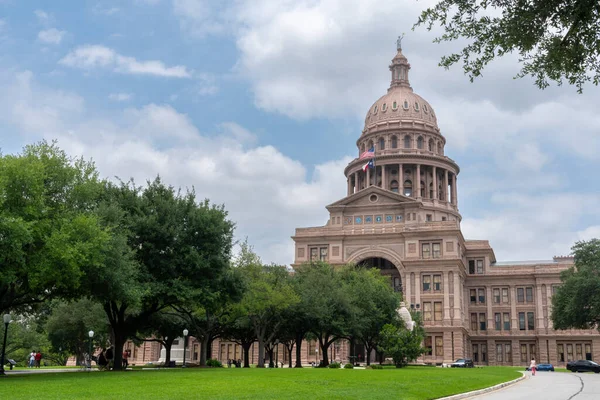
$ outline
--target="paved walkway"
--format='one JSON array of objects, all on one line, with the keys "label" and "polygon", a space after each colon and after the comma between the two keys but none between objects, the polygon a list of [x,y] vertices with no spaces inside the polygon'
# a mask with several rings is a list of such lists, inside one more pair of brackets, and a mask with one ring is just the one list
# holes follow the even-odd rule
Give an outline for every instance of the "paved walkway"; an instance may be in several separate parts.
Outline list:
[{"label": "paved walkway", "polygon": [[518,383],[497,391],[482,395],[471,397],[468,400],[530,400],[534,399],[551,400],[596,400],[600,399],[600,374],[588,373],[568,373],[546,372],[538,372],[535,377],[530,376],[526,379]]}]

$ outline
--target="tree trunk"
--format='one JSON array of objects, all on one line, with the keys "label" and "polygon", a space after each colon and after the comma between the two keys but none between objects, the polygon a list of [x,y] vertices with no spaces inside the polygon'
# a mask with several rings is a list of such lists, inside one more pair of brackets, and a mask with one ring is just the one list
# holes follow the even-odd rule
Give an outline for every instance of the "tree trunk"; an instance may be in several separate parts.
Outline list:
[{"label": "tree trunk", "polygon": [[212,344],[214,340],[215,339],[211,339],[207,341],[206,359],[212,359]]},{"label": "tree trunk", "polygon": [[269,359],[269,368],[274,368],[274,358],[273,360],[274,348],[272,347],[270,347],[269,351],[268,349]]},{"label": "tree trunk", "polygon": [[261,338],[263,337],[259,337],[258,340],[258,361],[257,368],[265,368],[264,359],[265,352],[264,343],[264,339]]},{"label": "tree trunk", "polygon": [[242,343],[242,345],[244,352],[244,368],[250,368],[249,357],[249,352],[251,345],[252,347],[252,342],[248,342],[246,343]]},{"label": "tree trunk", "polygon": [[171,350],[172,342],[168,341],[167,340],[164,344],[165,350],[165,357],[164,366],[167,367],[169,366],[170,362],[171,354]]},{"label": "tree trunk", "polygon": [[123,347],[125,343],[125,334],[120,328],[118,331],[114,329],[113,356],[113,370],[123,370],[122,359]]},{"label": "tree trunk", "polygon": [[[302,368],[301,357],[301,347],[302,341],[304,337],[304,333],[297,333],[296,336],[296,357],[295,368]],[[290,358],[290,364],[291,362],[291,356]]]},{"label": "tree trunk", "polygon": [[208,340],[207,338],[203,338],[200,343],[200,348],[201,346],[200,353],[200,358],[199,365],[202,366],[206,366],[207,355],[208,351]]},{"label": "tree trunk", "polygon": [[287,349],[288,350],[289,362],[289,368],[292,368],[293,367],[292,362],[292,358],[293,346]]},{"label": "tree trunk", "polygon": [[366,361],[366,365],[369,366],[370,366],[371,362],[370,361],[370,356],[372,351],[372,347],[368,346],[370,345],[365,344],[366,356],[365,354]]},{"label": "tree trunk", "polygon": [[323,367],[327,367],[329,365],[328,352],[329,345],[327,343],[326,345],[322,347],[322,362],[321,366]]}]

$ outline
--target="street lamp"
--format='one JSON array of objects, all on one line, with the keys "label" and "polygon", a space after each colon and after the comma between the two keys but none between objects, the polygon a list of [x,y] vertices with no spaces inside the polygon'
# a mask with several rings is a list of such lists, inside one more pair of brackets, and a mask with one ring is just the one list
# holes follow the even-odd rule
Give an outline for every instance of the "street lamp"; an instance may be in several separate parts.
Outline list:
[{"label": "street lamp", "polygon": [[89,362],[88,366],[91,371],[92,353],[92,343],[94,335],[94,331],[92,330],[91,329],[88,333],[89,339]]},{"label": "street lamp", "polygon": [[186,353],[187,337],[189,332],[188,329],[184,329],[183,332],[184,338],[184,342],[183,359],[183,363],[182,367],[185,368],[186,366]]},{"label": "street lamp", "polygon": [[3,317],[4,325],[5,323],[5,328],[3,346],[1,359],[0,364],[0,375],[5,375],[4,366],[7,337],[7,333],[9,324],[11,322],[11,318],[10,314],[5,314]]}]

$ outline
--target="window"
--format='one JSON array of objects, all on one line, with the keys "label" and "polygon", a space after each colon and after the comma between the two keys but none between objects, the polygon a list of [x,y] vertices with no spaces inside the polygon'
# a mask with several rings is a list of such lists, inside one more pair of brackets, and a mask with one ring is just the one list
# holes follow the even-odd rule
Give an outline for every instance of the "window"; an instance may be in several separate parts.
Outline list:
[{"label": "window", "polygon": [[481,331],[485,331],[486,329],[486,314],[484,313],[479,313],[479,327]]},{"label": "window", "polygon": [[510,321],[510,314],[508,313],[503,313],[503,320],[504,330],[506,331],[510,331],[511,322]]},{"label": "window", "polygon": [[387,109],[387,105],[385,102],[382,106],[382,112],[385,112]]},{"label": "window", "polygon": [[509,303],[509,294],[508,296],[509,291],[508,288],[502,288],[502,303],[507,304]]},{"label": "window", "polygon": [[426,350],[425,355],[429,355],[430,357],[432,354],[432,337],[430,336],[426,336],[424,342],[424,346]]},{"label": "window", "polygon": [[327,261],[328,259],[328,248],[326,247],[321,247],[320,250],[320,261]]},{"label": "window", "polygon": [[523,331],[526,330],[525,323],[525,313],[523,312],[519,312],[518,317],[519,315],[519,330]]},{"label": "window", "polygon": [[487,346],[486,344],[482,344],[481,347],[481,361],[483,362],[487,362]]},{"label": "window", "polygon": [[434,305],[434,320],[437,321],[442,321],[442,302],[435,302]]},{"label": "window", "polygon": [[524,303],[524,288],[517,288],[517,302],[520,303]]},{"label": "window", "polygon": [[392,105],[392,108],[394,111],[397,110],[398,106],[396,101],[394,101]]},{"label": "window", "polygon": [[433,275],[433,290],[436,291],[441,291],[441,275]]},{"label": "window", "polygon": [[410,109],[409,108],[409,104],[407,100],[406,99],[403,103],[403,108],[406,110]]},{"label": "window", "polygon": [[571,344],[567,344],[567,361],[573,361],[573,345]]},{"label": "window", "polygon": [[469,260],[469,274],[474,274],[475,272],[475,260]]},{"label": "window", "polygon": [[585,359],[588,360],[592,360],[591,344],[585,344]]},{"label": "window", "polygon": [[470,303],[472,304],[476,304],[477,302],[477,293],[476,289],[470,289],[469,294],[470,292]]},{"label": "window", "polygon": [[313,356],[317,353],[315,351],[316,349],[316,341],[308,341],[308,354],[309,356]]},{"label": "window", "polygon": [[432,222],[432,215],[430,214],[426,214],[426,222]]},{"label": "window", "polygon": [[418,102],[415,102],[414,107],[416,111],[419,111],[419,106]]},{"label": "window", "polygon": [[501,314],[502,313],[496,313],[494,314],[495,320],[495,330],[500,331],[502,327]]},{"label": "window", "polygon": [[422,246],[422,258],[425,259],[429,259],[430,257],[430,251],[431,247],[430,243],[423,243]]},{"label": "window", "polygon": [[477,274],[482,274],[484,273],[483,266],[483,260],[476,260],[477,264]]},{"label": "window", "polygon": [[557,353],[559,362],[563,362],[565,361],[564,346],[563,344],[558,344],[557,347]]},{"label": "window", "polygon": [[501,344],[497,344],[496,347],[496,358],[498,362],[503,362],[503,345]]},{"label": "window", "polygon": [[499,288],[494,288],[493,291],[493,300],[494,304],[500,304],[501,301],[500,290]]},{"label": "window", "polygon": [[431,304],[430,302],[426,302],[424,303],[423,304],[423,320],[426,321],[431,321],[432,319],[432,309]]},{"label": "window", "polygon": [[432,243],[432,254],[433,258],[440,258],[441,256],[441,244],[439,243]]},{"label": "window", "polygon": [[525,344],[521,344],[520,347],[520,361],[523,362],[527,362],[527,345]]},{"label": "window", "polygon": [[[391,146],[393,149],[397,148],[397,138],[396,136],[392,136],[391,141]],[[395,105],[395,102],[394,103]]]},{"label": "window", "polygon": [[536,355],[536,345],[534,344],[530,344],[530,357],[533,358],[539,358]]},{"label": "window", "polygon": [[407,149],[411,147],[411,139],[409,135],[406,135],[404,138],[404,148],[408,148]]},{"label": "window", "polygon": [[476,289],[470,289],[469,291],[470,299],[470,303],[473,304],[485,304],[485,288],[480,288]]},{"label": "window", "polygon": [[376,114],[378,110],[378,105],[375,105],[374,108],[373,112],[375,113],[373,114]]},{"label": "window", "polygon": [[479,290],[478,288],[478,300],[480,304],[485,304],[485,289],[480,288]]},{"label": "window", "polygon": [[431,289],[431,276],[429,275],[424,275],[423,278],[423,290],[424,292],[432,290]]},{"label": "window", "polygon": [[411,197],[412,195],[412,181],[410,180],[405,180],[403,187],[404,191],[404,196]]},{"label": "window", "polygon": [[559,287],[558,285],[552,285],[551,289],[552,291],[552,295],[555,295]]},{"label": "window", "polygon": [[428,150],[431,152],[435,151],[434,150],[434,143],[433,139],[430,139],[428,143]]},{"label": "window", "polygon": [[469,274],[475,274],[475,273],[479,274],[483,274],[484,272],[484,260],[482,259],[478,259],[476,260],[468,260],[469,270]]},{"label": "window", "polygon": [[479,361],[478,357],[479,355],[479,345],[477,344],[473,344],[472,347],[472,355],[474,363]]},{"label": "window", "polygon": [[533,289],[532,287],[528,287],[524,290],[526,290],[526,302],[528,303],[532,303],[533,301]]},{"label": "window", "polygon": [[390,190],[393,192],[398,193],[399,189],[399,185],[397,180],[393,180],[390,185]]},{"label": "window", "polygon": [[443,342],[443,337],[441,336],[436,336],[435,339],[435,352],[436,356],[442,356],[444,355]]},{"label": "window", "polygon": [[534,330],[534,312],[527,312],[527,329],[530,330]]},{"label": "window", "polygon": [[379,150],[384,150],[385,148],[385,142],[384,138],[380,138],[379,143]]},{"label": "window", "polygon": [[512,362],[511,346],[512,345],[508,343],[506,344],[505,345],[505,361],[508,362]]},{"label": "window", "polygon": [[310,260],[312,261],[316,261],[318,258],[318,248],[310,248]]},{"label": "window", "polygon": [[476,313],[472,313],[471,316],[471,330],[473,331],[477,331],[477,315]]},{"label": "window", "polygon": [[576,359],[578,359],[578,360],[583,358],[582,353],[582,345],[580,344],[576,344]]},{"label": "window", "polygon": [[419,149],[423,149],[423,139],[420,135],[417,140],[417,148]]},{"label": "window", "polygon": [[441,256],[441,243],[439,242],[423,242],[425,243],[421,243],[422,254],[422,258],[424,259],[435,258],[440,258]]}]

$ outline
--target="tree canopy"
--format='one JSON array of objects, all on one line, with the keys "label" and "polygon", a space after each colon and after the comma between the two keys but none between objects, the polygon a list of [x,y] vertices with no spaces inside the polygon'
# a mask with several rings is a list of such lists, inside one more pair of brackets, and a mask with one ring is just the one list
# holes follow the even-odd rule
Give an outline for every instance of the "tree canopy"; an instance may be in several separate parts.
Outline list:
[{"label": "tree canopy", "polygon": [[555,81],[560,85],[565,80],[581,92],[585,83],[591,82],[597,86],[600,80],[600,3],[596,0],[546,0],[542,1],[498,0],[441,0],[434,6],[424,10],[414,28],[423,25],[431,30],[435,25],[441,26],[445,32],[434,40],[438,42],[453,41],[463,38],[467,40],[466,46],[459,52],[442,57],[441,66],[448,67],[462,61],[464,70],[471,80],[481,75],[485,66],[494,59],[510,53],[517,53],[523,65],[517,77],[530,76],[535,78],[536,85],[542,89],[549,86],[549,81]]}]

